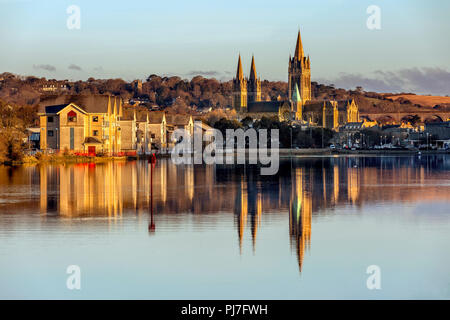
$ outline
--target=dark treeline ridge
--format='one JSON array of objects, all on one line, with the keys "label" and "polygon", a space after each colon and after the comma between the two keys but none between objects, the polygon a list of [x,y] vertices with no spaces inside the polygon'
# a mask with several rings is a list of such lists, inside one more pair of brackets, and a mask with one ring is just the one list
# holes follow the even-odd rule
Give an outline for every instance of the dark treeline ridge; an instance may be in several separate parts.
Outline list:
[{"label": "dark treeline ridge", "polygon": [[[219,108],[223,109],[231,107],[232,87],[232,81],[219,81],[213,78],[205,78],[201,76],[196,76],[189,80],[174,76],[168,77],[155,75],[151,75],[138,86],[136,81],[128,82],[121,79],[98,79],[90,78],[85,81],[75,81],[40,78],[32,76],[20,76],[9,73],[1,73],[0,78],[0,98],[8,102],[23,106],[28,105],[33,106],[38,104],[43,96],[50,95],[73,94],[106,94],[119,95],[127,102],[138,101],[143,107],[155,107],[181,113],[195,111],[202,111]],[[373,92],[365,92],[361,87],[351,90],[336,88],[332,85],[325,85],[312,82],[313,100],[325,100],[332,99],[337,100],[356,99],[361,112],[374,113],[405,111],[420,111],[423,107],[402,98],[394,101],[385,94]],[[262,100],[269,100],[286,99],[287,87],[287,82],[263,80],[262,85]]]}]

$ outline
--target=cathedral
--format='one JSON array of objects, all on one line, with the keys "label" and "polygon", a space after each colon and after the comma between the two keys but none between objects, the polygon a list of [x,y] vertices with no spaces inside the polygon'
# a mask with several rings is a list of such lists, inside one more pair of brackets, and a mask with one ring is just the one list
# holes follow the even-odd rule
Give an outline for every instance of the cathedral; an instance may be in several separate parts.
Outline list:
[{"label": "cathedral", "polygon": [[242,118],[248,116],[254,119],[258,119],[264,116],[269,117],[277,117],[281,121],[292,121],[296,123],[327,128],[335,130],[349,122],[359,122],[359,111],[355,100],[338,101],[330,100],[312,100],[311,79],[311,66],[310,57],[305,55],[301,38],[300,31],[298,33],[294,56],[289,56],[288,73],[288,100],[277,99],[277,101],[262,101],[261,90],[261,81],[257,75],[254,56],[252,58],[249,78],[244,77],[241,58],[239,54],[236,77],[233,80],[233,92],[232,103],[233,107]]}]

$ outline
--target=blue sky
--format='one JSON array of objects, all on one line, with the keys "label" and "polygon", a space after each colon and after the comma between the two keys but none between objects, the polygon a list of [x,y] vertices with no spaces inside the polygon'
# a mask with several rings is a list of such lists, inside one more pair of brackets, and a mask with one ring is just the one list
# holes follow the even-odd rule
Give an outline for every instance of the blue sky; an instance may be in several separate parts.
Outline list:
[{"label": "blue sky", "polygon": [[[0,0],[0,71],[62,79],[86,79],[90,76],[101,78],[119,77],[129,80],[146,77],[151,74],[178,75],[185,79],[198,72],[224,80],[231,78],[236,69],[237,55],[241,53],[246,74],[250,66],[251,54],[255,55],[257,70],[262,79],[286,81],[288,56],[294,51],[297,29],[301,29],[305,53],[311,55],[312,79],[351,88],[356,83],[382,91],[391,87],[396,91],[407,89],[439,94],[450,94],[450,40],[449,1],[398,0],[394,1],[356,0],[290,1],[240,0],[216,1],[206,0],[178,1],[89,1],[79,0],[29,1]],[[366,26],[368,15],[365,10],[373,3],[381,8],[381,30],[369,30]],[[69,30],[65,24],[69,16],[65,11],[69,5],[78,5],[81,11],[81,29]]]}]

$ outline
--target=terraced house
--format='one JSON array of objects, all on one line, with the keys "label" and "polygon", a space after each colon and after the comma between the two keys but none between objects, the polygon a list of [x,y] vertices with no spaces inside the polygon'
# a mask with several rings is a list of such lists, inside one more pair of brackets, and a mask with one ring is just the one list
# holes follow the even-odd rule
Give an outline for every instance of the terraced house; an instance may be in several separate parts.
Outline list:
[{"label": "terraced house", "polygon": [[97,95],[87,96],[79,95],[81,96],[63,96],[56,98],[56,101],[63,100],[58,104],[45,105],[41,106],[39,115],[40,119],[40,149],[46,151],[64,151],[81,152],[94,154],[103,152],[108,153],[114,153],[121,152],[122,148],[121,141],[121,131],[120,120],[123,115],[122,101],[119,97],[101,96]]},{"label": "terraced house", "polygon": [[186,126],[191,132],[193,124],[191,116],[183,115],[174,115],[169,118],[174,122],[168,125],[165,112],[161,111],[150,111],[144,108],[128,107],[122,105],[122,100],[118,97],[99,95],[68,95],[44,99],[41,104],[40,111],[40,149],[49,152],[58,151],[79,152],[93,154],[104,153],[113,154],[127,152],[145,154],[154,151],[166,151],[170,147],[169,140],[173,127]]}]

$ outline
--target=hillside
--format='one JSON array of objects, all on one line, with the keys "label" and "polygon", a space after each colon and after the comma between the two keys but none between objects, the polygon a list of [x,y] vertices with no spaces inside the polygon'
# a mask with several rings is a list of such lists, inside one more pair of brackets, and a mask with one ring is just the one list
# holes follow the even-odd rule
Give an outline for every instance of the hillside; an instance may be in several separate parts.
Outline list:
[{"label": "hillside", "polygon": [[426,107],[432,107],[446,105],[450,105],[450,97],[420,95],[408,94],[392,95],[386,94],[386,98],[391,99],[395,101],[399,100],[407,100],[414,104],[417,104]]},{"label": "hillside", "polygon": [[[153,109],[162,109],[178,113],[184,113],[195,112],[218,108],[222,109],[231,107],[232,87],[232,81],[221,82],[213,78],[209,79],[198,75],[189,80],[178,77],[163,77],[156,75],[151,75],[144,81],[127,82],[121,79],[98,79],[90,78],[86,81],[74,81],[49,79],[30,76],[20,76],[9,73],[2,73],[0,77],[0,98],[7,102],[19,105],[36,106],[43,99],[49,96],[84,94],[105,94],[120,95],[126,102]],[[362,113],[418,112],[428,110],[438,104],[440,109],[449,110],[450,104],[442,104],[450,102],[450,97],[417,96],[412,94],[397,95],[384,93],[366,92],[359,88],[355,90],[347,90],[312,82],[312,94],[314,100],[325,100],[332,99],[337,100],[356,99]],[[285,99],[288,88],[287,82],[276,82],[264,80],[262,84],[262,100],[270,100]]]}]

